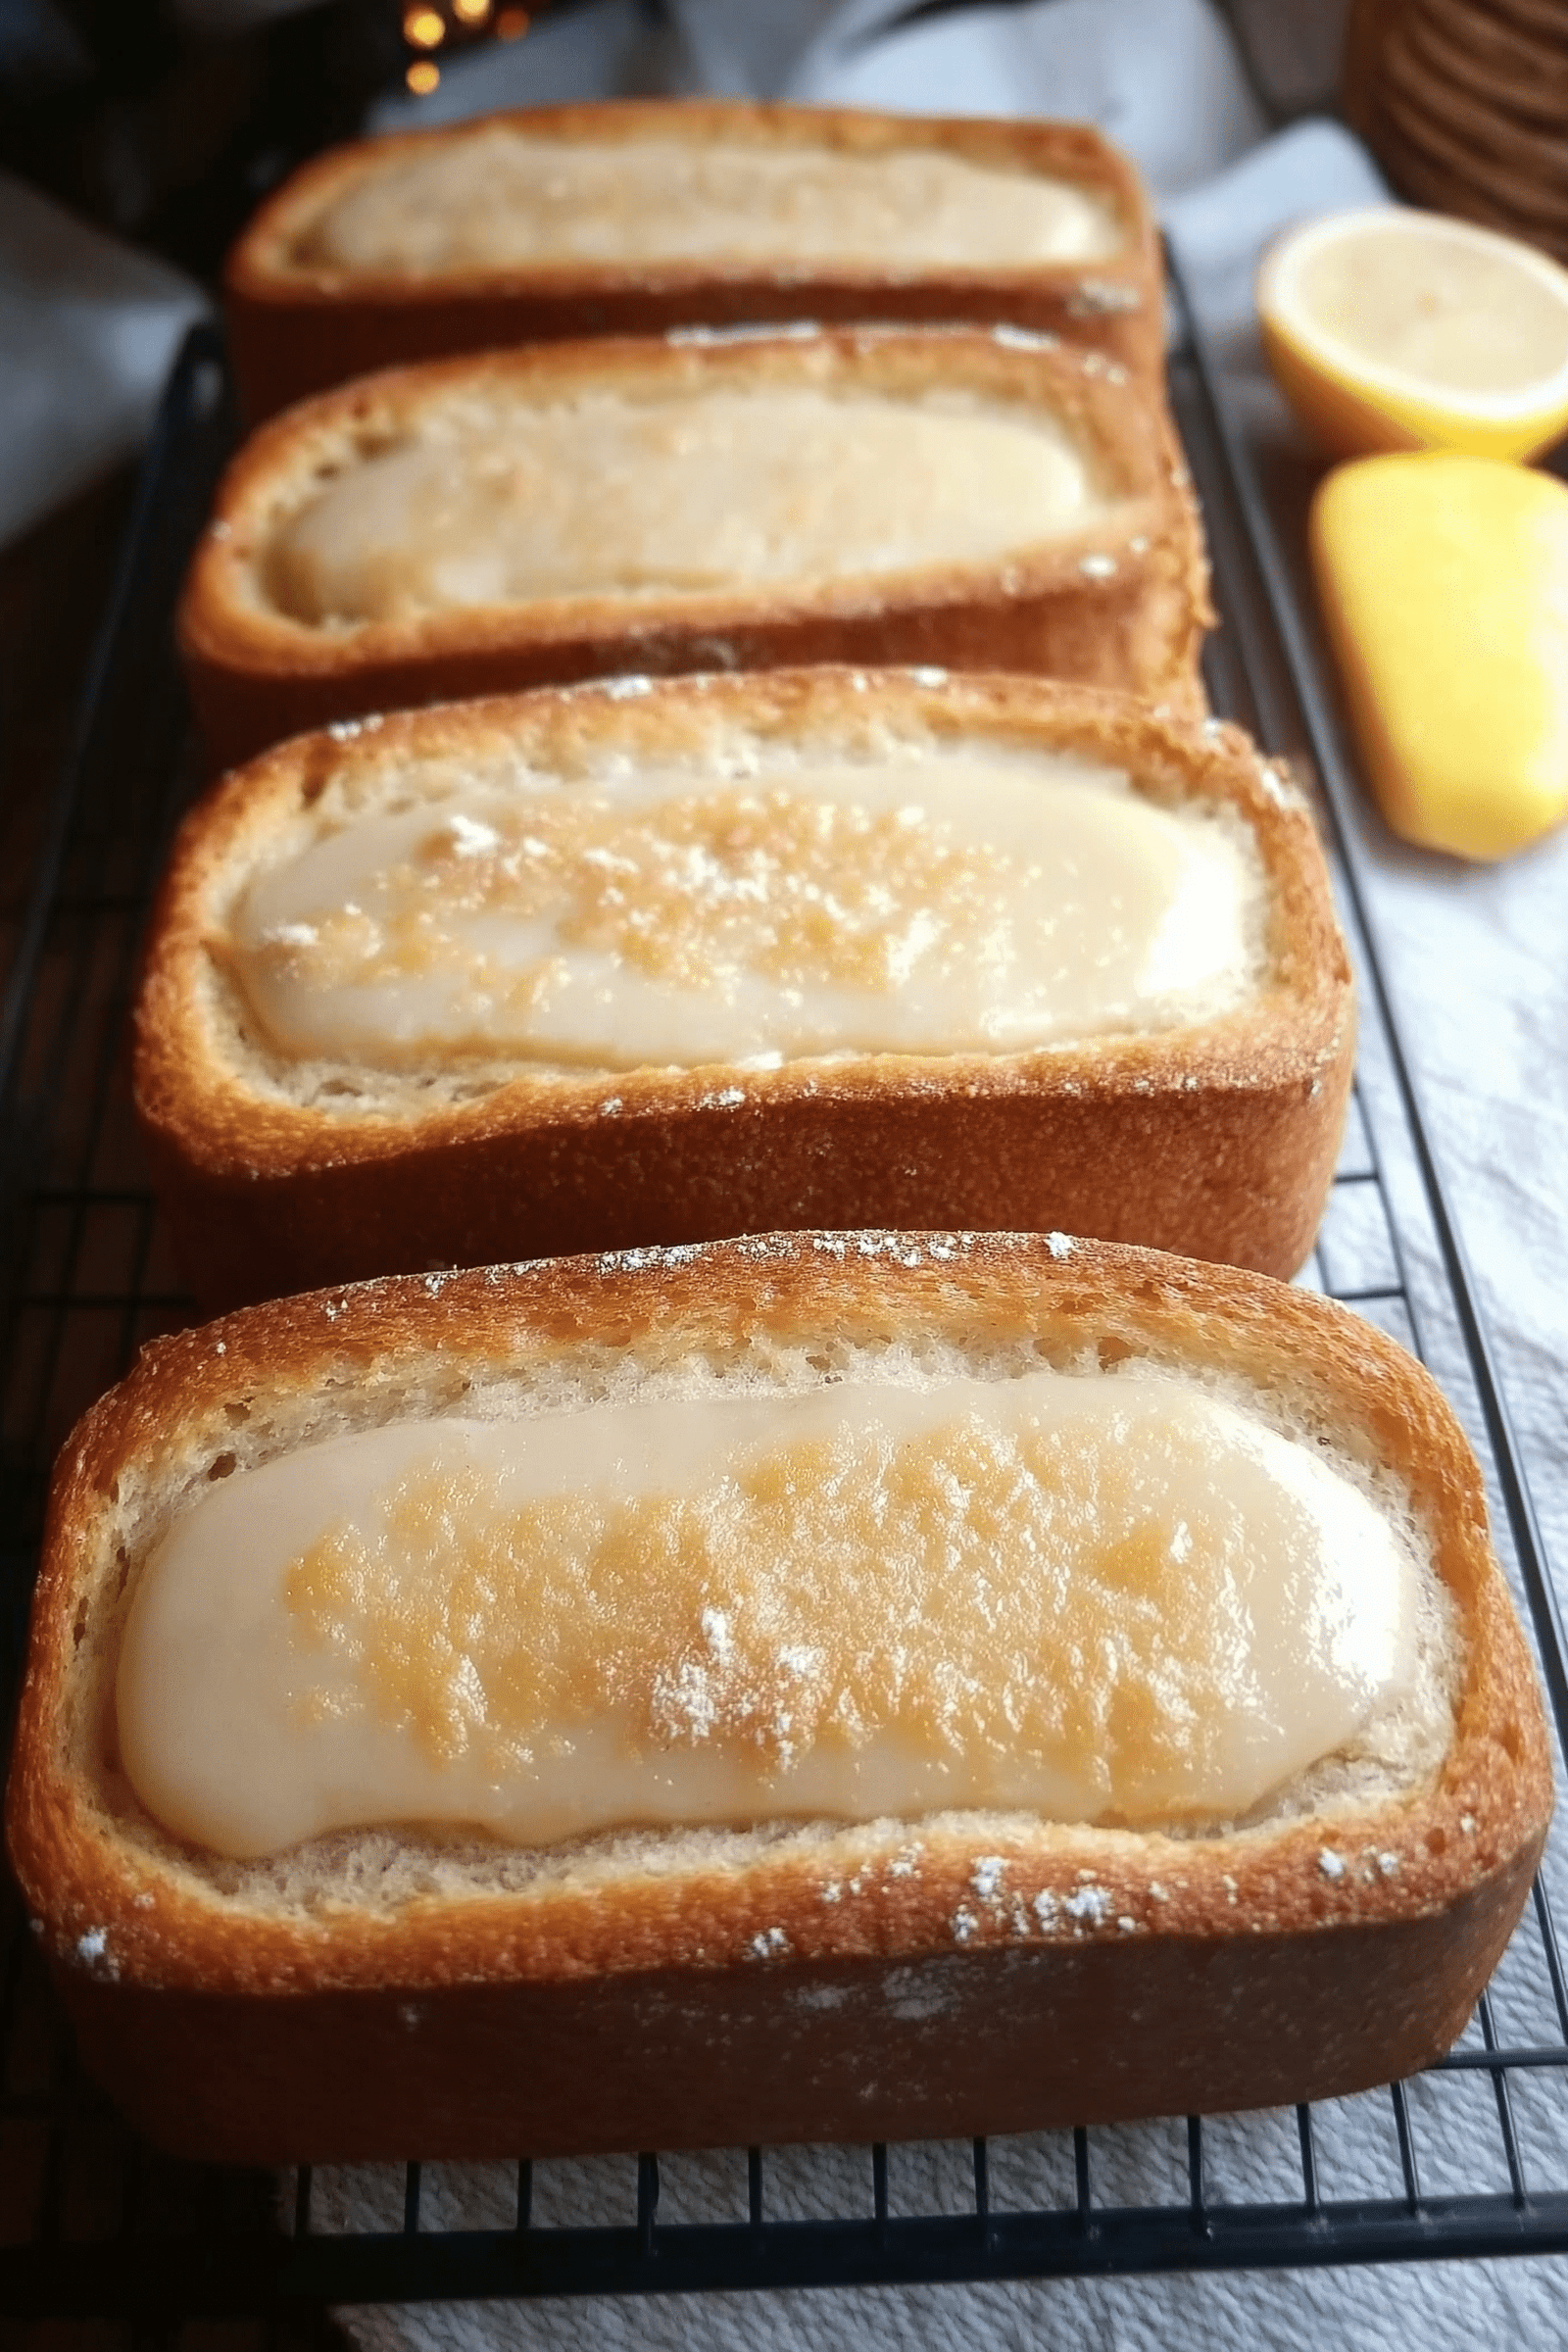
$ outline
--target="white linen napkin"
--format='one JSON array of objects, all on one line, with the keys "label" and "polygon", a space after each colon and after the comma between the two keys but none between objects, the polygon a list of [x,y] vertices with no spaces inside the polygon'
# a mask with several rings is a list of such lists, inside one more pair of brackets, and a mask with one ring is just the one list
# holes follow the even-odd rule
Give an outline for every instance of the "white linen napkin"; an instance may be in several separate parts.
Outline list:
[{"label": "white linen napkin", "polygon": [[133,451],[147,430],[183,331],[209,307],[199,287],[164,262],[112,239],[15,177],[0,172],[0,546]]},{"label": "white linen napkin", "polygon": [[[1157,198],[1206,179],[1262,136],[1267,126],[1221,18],[1204,0],[1034,0],[1034,4],[964,7],[922,17],[870,39],[866,6],[844,10],[798,60],[782,92],[792,99],[892,110],[1009,117],[1035,115],[1095,122],[1134,158]],[[900,14],[883,1],[878,18]]]},{"label": "white linen napkin", "polygon": [[[1568,1573],[1568,1473],[1561,1437],[1568,1420],[1568,829],[1498,865],[1474,865],[1396,841],[1364,795],[1355,804],[1356,835],[1396,1018],[1498,1356],[1535,1500],[1560,1582]],[[1391,200],[1361,145],[1337,122],[1307,122],[1280,134],[1210,183],[1166,207],[1166,228],[1208,348],[1218,362],[1221,396],[1244,438],[1267,468],[1315,473],[1320,463],[1268,376],[1255,324],[1250,286],[1262,247],[1294,220]]]}]

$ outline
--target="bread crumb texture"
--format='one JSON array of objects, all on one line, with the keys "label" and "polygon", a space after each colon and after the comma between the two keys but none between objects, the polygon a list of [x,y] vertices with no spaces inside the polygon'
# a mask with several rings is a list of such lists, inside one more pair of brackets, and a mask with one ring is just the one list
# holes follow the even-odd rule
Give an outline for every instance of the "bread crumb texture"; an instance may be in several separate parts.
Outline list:
[{"label": "bread crumb texture", "polygon": [[[11,1838],[24,1887],[59,1955],[74,1968],[210,1987],[378,1983],[405,1966],[429,1983],[881,1955],[902,1963],[948,1948],[1189,1934],[1296,1933],[1322,1922],[1427,1916],[1539,1844],[1550,1806],[1544,1721],[1511,1608],[1488,1548],[1479,1478],[1445,1405],[1418,1367],[1353,1316],[1261,1279],[1078,1240],[1063,1256],[1038,1236],[796,1235],[383,1283],[287,1300],[158,1343],[79,1429],[63,1456],[11,1794]],[[1326,1458],[1371,1500],[1422,1570],[1424,1697],[1315,1765],[1242,1821],[1201,1823],[1185,1835],[1044,1821],[1036,1813],[935,1810],[919,1819],[612,1832],[527,1851],[468,1834],[398,1826],[322,1838],[261,1863],[223,1863],[168,1838],[135,1803],[117,1753],[112,1690],[125,1616],[141,1568],[190,1501],[219,1482],[328,1436],[457,1416],[501,1421],[642,1398],[797,1395],[860,1376],[918,1390],[955,1375],[1005,1383],[1043,1365],[1085,1378],[1130,1360],[1180,1373]]]}]

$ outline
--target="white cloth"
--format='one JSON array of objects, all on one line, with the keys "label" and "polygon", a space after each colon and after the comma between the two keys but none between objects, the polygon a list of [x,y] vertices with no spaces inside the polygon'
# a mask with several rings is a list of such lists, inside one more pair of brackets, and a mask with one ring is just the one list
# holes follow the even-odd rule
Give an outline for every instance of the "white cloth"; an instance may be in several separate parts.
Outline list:
[{"label": "white cloth", "polygon": [[1266,126],[1221,20],[1203,0],[1037,0],[1037,4],[963,8],[920,19],[874,41],[839,21],[814,42],[791,73],[786,95],[812,103],[989,116],[1046,115],[1096,122],[1135,159],[1156,196],[1163,198],[1211,175],[1261,136]]},{"label": "white cloth", "polygon": [[389,129],[455,120],[492,109],[620,93],[715,91],[725,95],[918,112],[1002,116],[1036,114],[1097,121],[1134,157],[1157,195],[1176,192],[1211,175],[1261,137],[1266,123],[1220,16],[1207,0],[1024,0],[1024,4],[962,8],[888,28],[906,10],[905,0],[669,0],[653,25],[635,0],[591,0],[591,4],[540,22],[520,42],[453,59],[427,100],[391,95],[371,111],[371,127]]},{"label": "white cloth", "polygon": [[200,289],[170,266],[100,233],[20,180],[0,173],[0,546],[21,533],[55,506],[134,450],[148,427],[182,332],[208,308]]},{"label": "white cloth", "polygon": [[[1363,798],[1355,802],[1356,837],[1369,889],[1370,916],[1434,1149],[1474,1272],[1548,1549],[1561,1579],[1568,1576],[1568,1474],[1561,1438],[1568,1421],[1568,828],[1497,866],[1473,865],[1396,841]],[[1295,218],[1390,200],[1360,144],[1335,122],[1300,123],[1167,210],[1166,228],[1218,371],[1225,405],[1266,474],[1315,473],[1317,462],[1265,370],[1253,317],[1250,286],[1261,247]]]}]

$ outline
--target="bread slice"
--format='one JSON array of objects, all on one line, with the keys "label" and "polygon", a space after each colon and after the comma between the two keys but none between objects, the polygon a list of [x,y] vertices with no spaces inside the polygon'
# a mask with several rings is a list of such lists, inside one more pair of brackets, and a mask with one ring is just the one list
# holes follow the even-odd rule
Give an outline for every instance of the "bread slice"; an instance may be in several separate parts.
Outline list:
[{"label": "bread slice", "polygon": [[309,162],[265,203],[228,258],[224,289],[230,343],[243,408],[254,421],[305,395],[390,365],[527,342],[770,320],[1010,320],[1102,352],[1156,384],[1164,353],[1158,248],[1148,198],[1133,166],[1089,125],[911,117],[707,100],[547,107],[346,146]]},{"label": "bread slice", "polygon": [[[1129,699],[1026,680],[830,669],[658,682],[634,679],[420,712],[295,740],[226,779],[184,822],[154,916],[136,1020],[134,1095],[153,1169],[196,1293],[210,1307],[373,1274],[825,1224],[1072,1229],[1291,1274],[1309,1249],[1333,1170],[1353,1059],[1352,984],[1312,822],[1295,791],[1235,728],[1158,718]],[[784,970],[772,936],[737,952],[779,987],[871,951],[876,971],[851,971],[851,1000],[883,1028],[819,1032],[760,1028],[715,1060],[711,1042],[676,1056],[659,1008],[722,999],[722,971],[707,992],[679,988],[681,960],[728,955],[733,890],[758,886],[727,829],[745,794],[766,798],[814,762],[848,772],[851,801],[932,793],[950,759],[1013,762],[1048,814],[1054,761],[1087,791],[1127,776],[1133,804],[1232,845],[1243,863],[1236,968],[1143,1009],[1104,1010],[1021,1048],[986,1043],[986,1022],[1010,1018],[1008,992],[966,1032],[898,1031],[910,991],[928,985],[912,934],[934,928],[932,989],[958,988],[966,932],[932,926],[921,900],[965,890],[962,865],[942,865],[945,817],[891,913],[836,930],[809,906],[804,970]],[[506,832],[618,776],[667,778],[690,838],[637,856],[713,859],[677,904],[650,971],[636,930],[612,934],[603,972],[631,991],[572,1061],[526,1038],[332,1043],[293,1030],[280,1043],[255,974],[307,933],[249,895],[356,822],[427,808],[432,828],[466,808]],[[816,887],[854,897],[883,881],[853,860],[823,869]],[[542,957],[596,920],[564,896]],[[1018,854],[987,816],[971,845],[984,858]],[[784,843],[764,888],[776,896],[805,851]],[[729,809],[713,827],[689,823],[696,801]]]},{"label": "bread slice", "polygon": [[306,403],[253,436],[226,475],[188,576],[178,626],[196,710],[216,760],[234,760],[306,726],[442,699],[633,670],[662,673],[836,660],[924,662],[1053,675],[1138,691],[1190,711],[1204,708],[1196,664],[1209,612],[1198,512],[1162,406],[1100,354],[1063,351],[1014,328],[766,332],[758,337],[553,345],[390,371]]},{"label": "bread slice", "polygon": [[[1488,1539],[1481,1475],[1435,1384],[1397,1347],[1347,1310],[1252,1275],[1055,1237],[858,1234],[781,1237],[401,1281],[289,1299],[155,1343],[68,1441],[56,1476],[9,1796],[10,1851],[93,2070],[135,2124],[171,2148],[235,2161],[505,2154],[982,2133],[1338,2096],[1416,2070],[1458,2034],[1523,1906],[1552,1806],[1546,1734],[1529,1658]],[[549,1421],[545,1445],[659,1399],[796,1398],[829,1410],[860,1381],[902,1396],[963,1376],[997,1398],[1054,1369],[1093,1411],[1150,1387],[1230,1412],[1341,1489],[1415,1582],[1419,1668],[1355,1733],[1235,1819],[1055,1820],[1029,1806],[856,1820],[786,1816],[754,1826],[615,1828],[533,1850],[475,1834],[368,1823],[245,1862],[171,1837],[139,1804],[123,1768],[115,1691],[129,1611],[167,1535],[220,1487],[244,1522],[271,1518],[239,1483],[326,1441],[396,1426]],[[413,1724],[430,1655],[415,1637],[395,1721]],[[998,1593],[1043,1569],[998,1531]],[[1145,1631],[1154,1665],[1185,1638],[1163,1612]],[[989,1687],[963,1700],[965,1724],[1009,1700]],[[1327,1603],[1308,1653],[1344,1635]],[[888,1557],[907,1524],[890,1503]]]}]

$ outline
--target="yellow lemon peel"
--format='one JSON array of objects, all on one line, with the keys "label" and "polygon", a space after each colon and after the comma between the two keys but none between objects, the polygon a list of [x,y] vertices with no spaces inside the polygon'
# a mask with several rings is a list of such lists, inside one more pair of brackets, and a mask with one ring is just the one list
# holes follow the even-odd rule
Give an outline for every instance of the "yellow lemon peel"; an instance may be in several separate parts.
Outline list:
[{"label": "yellow lemon peel", "polygon": [[1568,271],[1527,244],[1466,222],[1396,206],[1303,222],[1278,239],[1262,260],[1256,291],[1259,325],[1269,365],[1295,410],[1332,455],[1343,457],[1427,447],[1521,461],[1550,446],[1568,426]]}]

